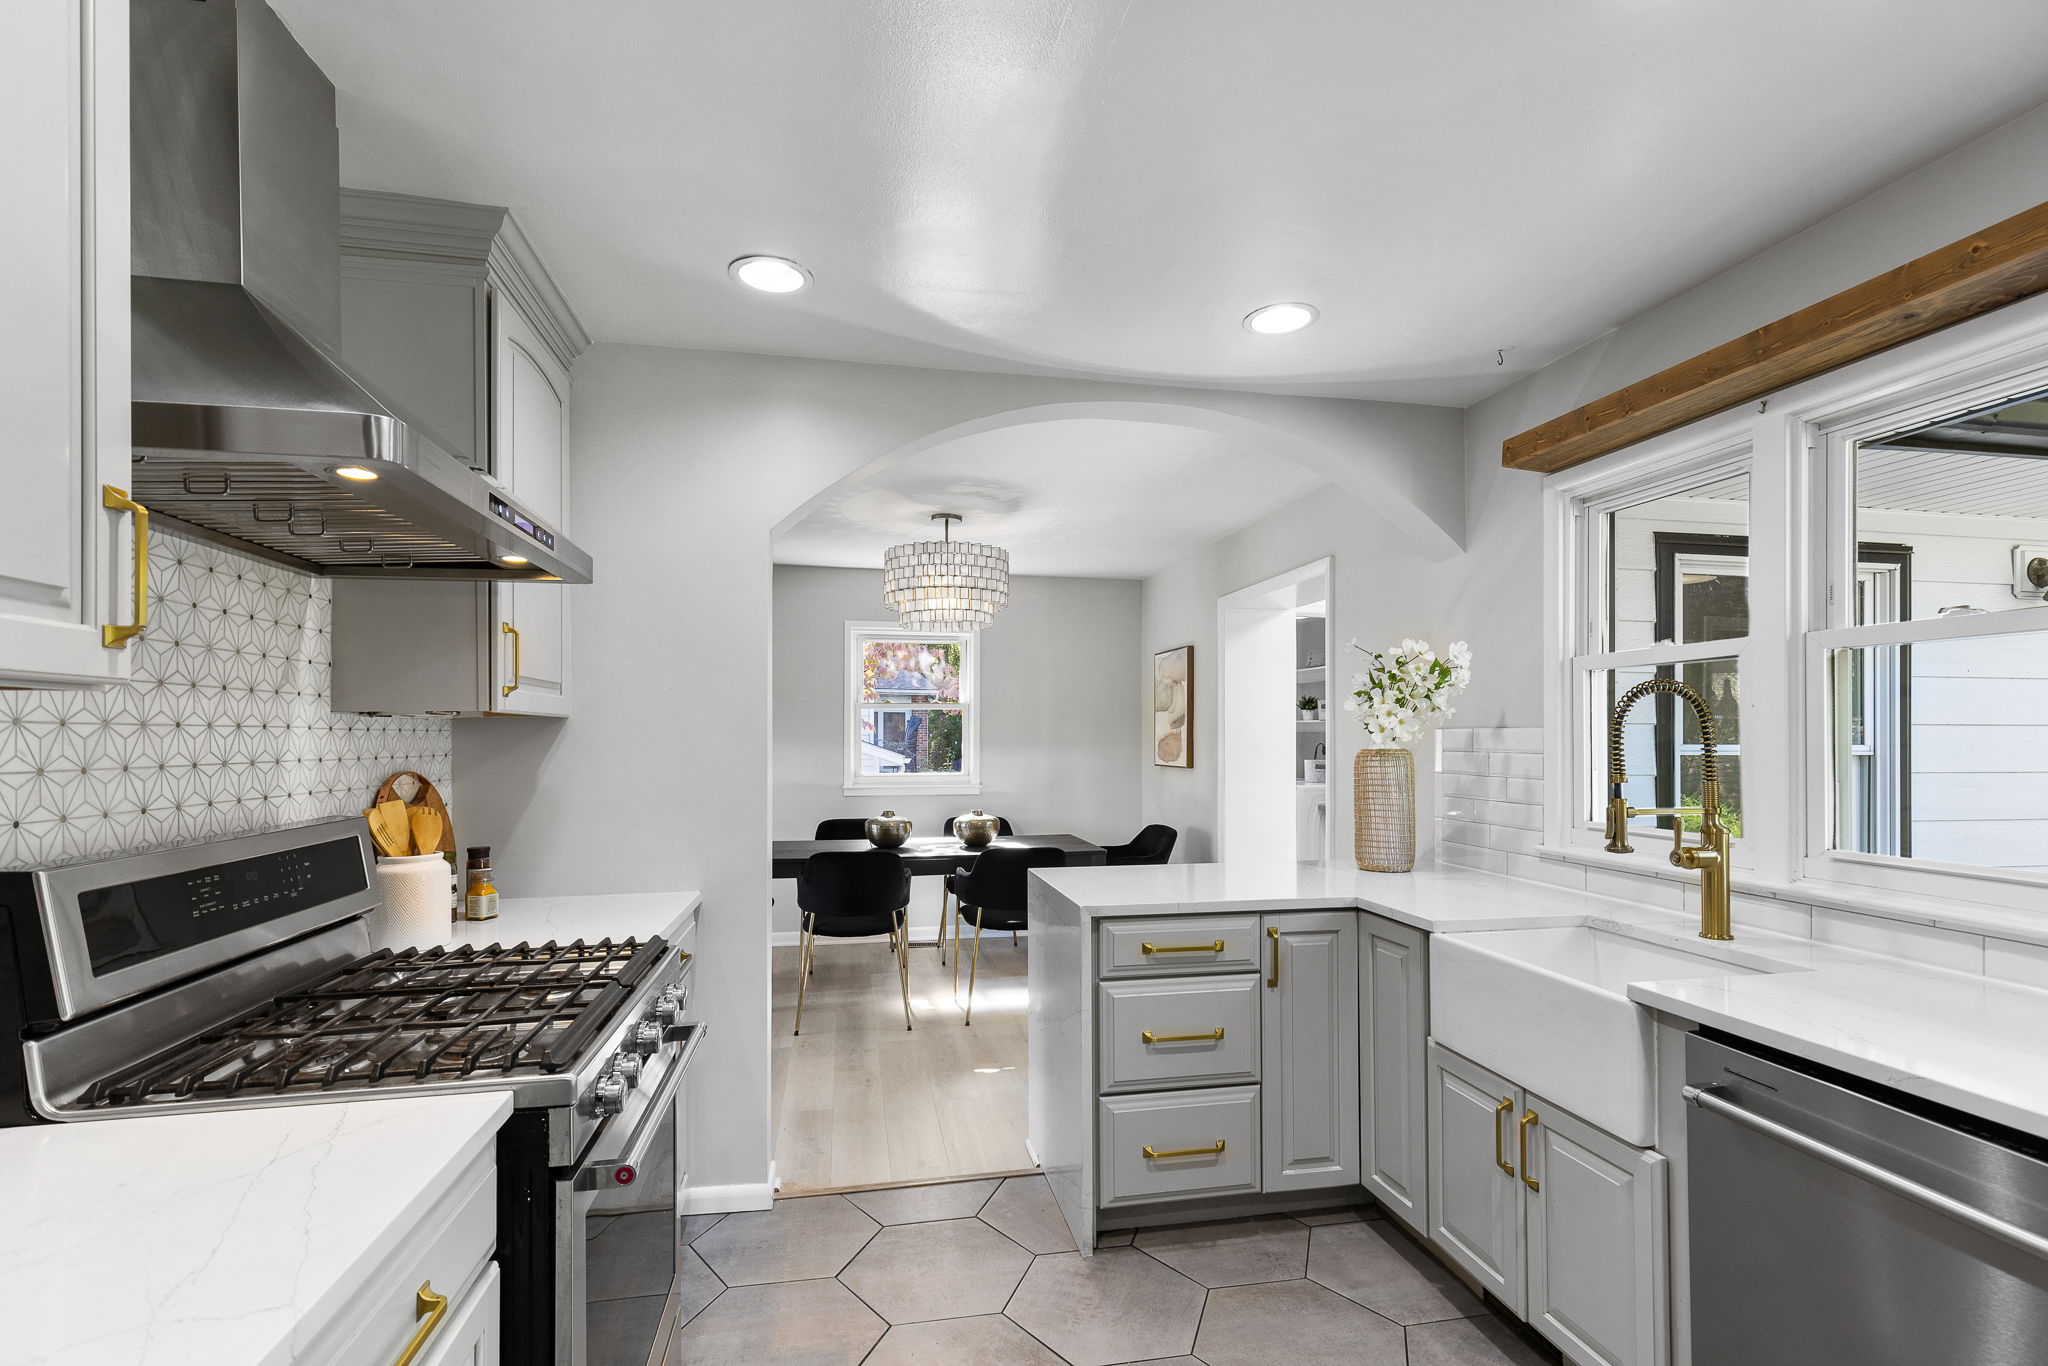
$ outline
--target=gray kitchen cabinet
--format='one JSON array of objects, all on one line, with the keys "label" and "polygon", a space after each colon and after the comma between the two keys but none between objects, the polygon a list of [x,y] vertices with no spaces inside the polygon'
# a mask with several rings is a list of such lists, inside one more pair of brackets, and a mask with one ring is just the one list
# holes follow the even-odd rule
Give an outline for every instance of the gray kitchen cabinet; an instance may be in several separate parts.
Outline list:
[{"label": "gray kitchen cabinet", "polygon": [[1359,916],[1359,1029],[1361,1072],[1361,1173],[1364,1186],[1390,1214],[1418,1233],[1428,1234],[1428,1055],[1428,937],[1424,931],[1363,911]]},{"label": "gray kitchen cabinet", "polygon": [[1658,1153],[1634,1148],[1532,1095],[1524,1100],[1531,1120],[1527,1167],[1540,1188],[1527,1197],[1528,1276],[1526,1318],[1580,1366],[1652,1366],[1665,1360],[1668,1340],[1665,1217],[1666,1159]]},{"label": "gray kitchen cabinet", "polygon": [[1665,1366],[1669,1355],[1665,1229],[1666,1160],[1656,1152],[1635,1148],[1451,1051],[1430,1045],[1429,1235],[1438,1247],[1580,1366]]},{"label": "gray kitchen cabinet", "polygon": [[1509,1133],[1519,1109],[1520,1094],[1508,1081],[1448,1050],[1432,1045],[1429,1051],[1428,1237],[1513,1312],[1523,1313],[1525,1293],[1522,1187],[1515,1166],[1514,1138]]},{"label": "gray kitchen cabinet", "polygon": [[128,679],[132,641],[146,615],[145,518],[126,496],[130,481],[128,5],[122,0],[38,0],[6,7],[0,21],[0,181],[15,190],[0,221],[0,319],[0,408],[7,412],[7,484],[0,506],[0,684],[17,687],[77,687]]},{"label": "gray kitchen cabinet", "polygon": [[1260,1030],[1261,1068],[1262,1190],[1269,1194],[1356,1184],[1360,1176],[1360,1137],[1358,1021],[1358,928],[1356,911],[1273,914],[1262,919],[1268,957]]},{"label": "gray kitchen cabinet", "polygon": [[[566,532],[569,519],[569,367],[589,340],[509,213],[503,209],[347,189],[343,193],[342,346],[348,360],[448,449],[487,474],[544,524]],[[569,586],[545,582],[463,583],[339,580],[335,583],[333,692],[336,710],[404,714],[563,716],[569,712]]]}]

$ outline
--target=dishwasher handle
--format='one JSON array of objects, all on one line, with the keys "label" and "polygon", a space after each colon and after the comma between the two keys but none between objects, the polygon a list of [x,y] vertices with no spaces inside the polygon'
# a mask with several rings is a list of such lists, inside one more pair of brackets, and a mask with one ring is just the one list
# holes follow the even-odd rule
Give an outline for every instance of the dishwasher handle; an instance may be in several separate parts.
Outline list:
[{"label": "dishwasher handle", "polygon": [[1996,1217],[1944,1193],[1725,1100],[1722,1086],[1711,1084],[1705,1087],[1686,1085],[1680,1091],[1685,1102],[1721,1116],[2032,1255],[2048,1261],[2048,1239]]}]

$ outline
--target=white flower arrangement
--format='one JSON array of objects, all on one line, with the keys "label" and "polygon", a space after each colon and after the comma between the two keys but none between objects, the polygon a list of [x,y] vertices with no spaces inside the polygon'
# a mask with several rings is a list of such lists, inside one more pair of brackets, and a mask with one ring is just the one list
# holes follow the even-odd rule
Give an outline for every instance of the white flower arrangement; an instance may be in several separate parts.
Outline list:
[{"label": "white flower arrangement", "polygon": [[1348,645],[1366,658],[1366,668],[1353,676],[1353,691],[1344,703],[1345,710],[1358,713],[1369,742],[1376,746],[1404,746],[1420,740],[1430,727],[1454,715],[1453,699],[1470,683],[1471,653],[1465,641],[1452,642],[1440,658],[1426,641],[1408,638],[1393,652],[1366,649],[1354,637]]}]

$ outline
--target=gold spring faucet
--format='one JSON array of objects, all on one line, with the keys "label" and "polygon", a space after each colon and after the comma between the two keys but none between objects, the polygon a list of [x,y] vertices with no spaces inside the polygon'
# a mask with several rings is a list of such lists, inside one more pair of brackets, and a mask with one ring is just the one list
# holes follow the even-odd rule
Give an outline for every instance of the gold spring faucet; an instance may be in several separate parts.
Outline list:
[{"label": "gold spring faucet", "polygon": [[[1673,816],[1673,849],[1668,858],[1674,866],[1701,873],[1701,926],[1698,936],[1712,940],[1732,940],[1729,864],[1729,834],[1721,820],[1716,725],[1703,695],[1690,685],[1674,678],[1656,677],[1631,687],[1618,699],[1610,715],[1608,730],[1608,776],[1610,789],[1605,828],[1607,853],[1632,853],[1628,837],[1628,821],[1639,815]],[[1622,794],[1627,777],[1623,748],[1623,729],[1626,716],[1635,703],[1650,693],[1672,694],[1685,702],[1695,716],[1701,739],[1701,803],[1698,807],[1632,808]],[[1687,844],[1682,818],[1695,813],[1700,817],[1699,844]]]}]

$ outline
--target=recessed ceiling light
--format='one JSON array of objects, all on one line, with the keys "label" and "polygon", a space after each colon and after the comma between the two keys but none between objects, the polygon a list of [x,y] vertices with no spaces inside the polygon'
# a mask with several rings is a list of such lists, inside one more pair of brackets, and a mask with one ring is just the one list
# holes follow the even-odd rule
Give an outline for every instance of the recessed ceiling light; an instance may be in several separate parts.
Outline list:
[{"label": "recessed ceiling light", "polygon": [[1302,330],[1317,320],[1320,312],[1310,304],[1298,302],[1284,302],[1263,306],[1246,315],[1242,323],[1248,330],[1263,335],[1280,335]]},{"label": "recessed ceiling light", "polygon": [[529,562],[528,557],[514,554],[507,554],[499,556],[502,563],[517,565],[518,564],[525,564]]},{"label": "recessed ceiling light", "polygon": [[379,477],[377,473],[359,466],[344,466],[334,468],[331,472],[335,475],[342,478],[355,481],[374,481]]},{"label": "recessed ceiling light", "polygon": [[752,289],[775,294],[785,294],[799,291],[810,285],[812,277],[806,269],[794,261],[774,256],[757,255],[740,258],[730,263],[728,269],[734,279]]}]

